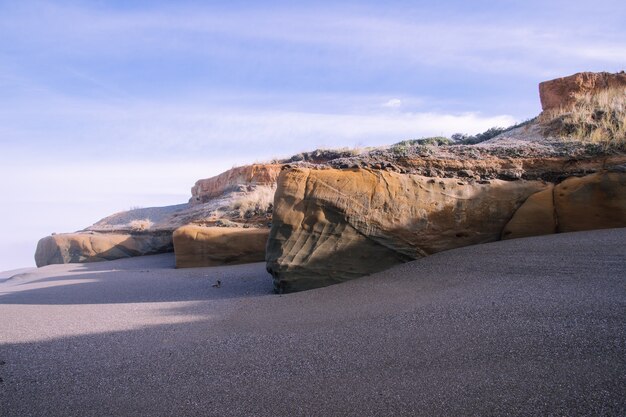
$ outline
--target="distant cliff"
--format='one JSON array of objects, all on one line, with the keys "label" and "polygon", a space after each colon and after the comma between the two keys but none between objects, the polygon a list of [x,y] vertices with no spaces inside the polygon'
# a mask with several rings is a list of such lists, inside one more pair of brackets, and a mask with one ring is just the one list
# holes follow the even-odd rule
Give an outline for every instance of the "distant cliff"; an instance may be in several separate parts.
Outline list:
[{"label": "distant cliff", "polygon": [[212,199],[221,195],[228,191],[236,190],[240,187],[254,186],[257,185],[270,186],[275,185],[281,169],[281,164],[254,164],[233,168],[218,175],[210,178],[198,180],[191,189],[192,198],[188,201],[193,204],[205,203]]}]

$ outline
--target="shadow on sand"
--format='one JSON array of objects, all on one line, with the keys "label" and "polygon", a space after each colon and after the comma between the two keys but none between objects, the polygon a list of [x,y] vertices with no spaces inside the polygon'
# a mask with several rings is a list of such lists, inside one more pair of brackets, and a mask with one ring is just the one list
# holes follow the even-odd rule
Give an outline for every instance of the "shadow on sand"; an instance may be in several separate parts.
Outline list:
[{"label": "shadow on sand", "polygon": [[[141,262],[114,273],[103,264],[74,268],[69,278],[59,273],[48,281],[97,278],[92,282],[42,289],[29,289],[0,296],[0,309],[16,312],[15,323],[0,323],[4,341],[0,346],[0,416],[38,415],[55,416],[184,416],[431,415],[625,415],[626,405],[622,390],[626,385],[625,258],[626,228],[501,242],[444,252],[365,278],[322,289],[288,295],[259,296],[271,292],[271,281],[260,264],[205,269],[185,270],[152,269]],[[113,303],[184,300],[196,302],[157,307],[154,316],[180,315],[182,322],[142,326],[137,308],[149,309],[149,305],[118,304],[139,326],[130,329],[55,337],[57,317],[62,327],[64,310],[69,314],[80,306],[59,304],[93,304],[96,312],[109,307],[98,303]],[[34,319],[38,308],[57,312],[42,326]],[[222,288],[210,287],[222,275]],[[32,341],[16,342],[25,333]],[[170,259],[154,258],[165,265]]]},{"label": "shadow on sand", "polygon": [[[0,304],[94,304],[185,301],[198,301],[214,299],[272,294],[272,285],[271,276],[266,272],[264,263],[204,268],[174,269],[174,254],[163,254],[110,261],[79,264],[52,265],[26,274],[22,274],[8,280],[0,285]],[[214,287],[219,279],[221,288]]]}]

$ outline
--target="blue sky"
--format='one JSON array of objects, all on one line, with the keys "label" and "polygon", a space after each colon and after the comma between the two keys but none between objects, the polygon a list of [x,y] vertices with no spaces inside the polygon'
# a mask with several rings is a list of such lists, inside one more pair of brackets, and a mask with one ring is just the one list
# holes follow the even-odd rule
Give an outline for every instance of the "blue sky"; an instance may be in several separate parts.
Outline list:
[{"label": "blue sky", "polygon": [[537,88],[540,81],[585,70],[616,72],[626,67],[626,7],[621,2],[527,1],[254,2],[250,1],[84,1],[33,2],[0,0],[0,192],[4,199],[0,211],[0,270],[31,265],[36,239],[50,233],[80,229],[113,212],[136,206],[166,205],[186,201],[195,180],[211,176],[231,167],[322,147],[353,147],[389,144],[408,138],[459,132],[474,133],[533,117],[540,111]]}]

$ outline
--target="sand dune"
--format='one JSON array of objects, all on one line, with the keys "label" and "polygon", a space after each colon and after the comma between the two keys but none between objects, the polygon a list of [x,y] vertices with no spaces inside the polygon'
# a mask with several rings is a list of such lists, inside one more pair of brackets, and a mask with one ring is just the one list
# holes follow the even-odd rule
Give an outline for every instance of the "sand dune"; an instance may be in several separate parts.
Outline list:
[{"label": "sand dune", "polygon": [[416,415],[626,415],[626,228],[512,240],[444,252],[361,279],[321,289],[281,296],[272,294],[272,282],[263,263],[223,267],[175,270],[172,254],[135,258],[92,264],[53,265],[6,278],[0,285],[0,416],[199,415],[203,416]]}]

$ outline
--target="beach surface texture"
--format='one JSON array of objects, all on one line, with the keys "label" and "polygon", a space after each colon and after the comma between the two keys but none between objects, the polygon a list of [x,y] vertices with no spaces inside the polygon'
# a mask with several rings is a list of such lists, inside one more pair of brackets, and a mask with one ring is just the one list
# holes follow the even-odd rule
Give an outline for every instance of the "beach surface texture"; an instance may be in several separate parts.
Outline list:
[{"label": "beach surface texture", "polygon": [[0,278],[0,416],[205,416],[556,415],[626,415],[626,229],[613,229],[501,241],[443,252],[375,274],[338,285],[286,295],[275,295],[264,263],[206,268],[174,269],[173,253],[88,264],[53,265]]}]

